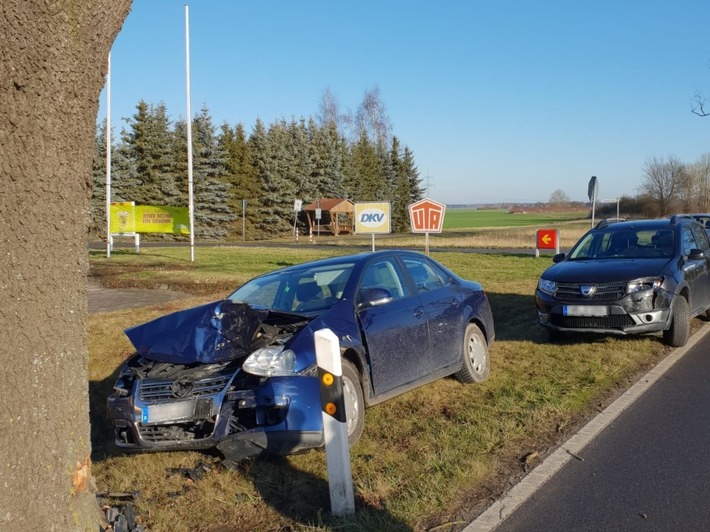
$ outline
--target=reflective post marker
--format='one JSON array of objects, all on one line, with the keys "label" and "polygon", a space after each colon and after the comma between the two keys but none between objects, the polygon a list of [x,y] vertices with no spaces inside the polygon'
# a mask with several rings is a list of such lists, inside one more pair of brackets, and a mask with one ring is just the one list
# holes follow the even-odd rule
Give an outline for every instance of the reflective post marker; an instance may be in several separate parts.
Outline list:
[{"label": "reflective post marker", "polygon": [[314,333],[316,355],[320,385],[323,425],[331,506],[331,512],[337,516],[354,514],[354,497],[344,402],[342,379],[342,368],[339,341],[336,335],[329,329],[322,329]]}]

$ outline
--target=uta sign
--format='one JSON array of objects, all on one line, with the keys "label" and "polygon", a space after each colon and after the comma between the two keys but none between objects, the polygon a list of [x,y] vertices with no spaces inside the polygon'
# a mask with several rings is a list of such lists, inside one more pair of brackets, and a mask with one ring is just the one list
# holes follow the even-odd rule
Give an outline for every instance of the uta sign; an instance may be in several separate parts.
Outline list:
[{"label": "uta sign", "polygon": [[446,206],[428,198],[425,198],[408,206],[410,216],[411,230],[414,233],[440,233],[442,230]]}]

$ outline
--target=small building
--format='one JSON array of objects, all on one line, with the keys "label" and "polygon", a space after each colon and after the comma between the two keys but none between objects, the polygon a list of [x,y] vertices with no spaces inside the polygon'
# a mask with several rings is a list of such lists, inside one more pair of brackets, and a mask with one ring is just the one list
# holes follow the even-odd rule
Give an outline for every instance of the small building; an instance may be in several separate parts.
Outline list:
[{"label": "small building", "polygon": [[[321,199],[313,202],[303,208],[306,215],[309,231],[313,234],[324,231],[329,232],[334,235],[353,233],[355,225],[354,214],[354,203],[347,199],[336,198],[334,199]],[[321,212],[321,218],[317,221],[316,214],[318,208]]]}]

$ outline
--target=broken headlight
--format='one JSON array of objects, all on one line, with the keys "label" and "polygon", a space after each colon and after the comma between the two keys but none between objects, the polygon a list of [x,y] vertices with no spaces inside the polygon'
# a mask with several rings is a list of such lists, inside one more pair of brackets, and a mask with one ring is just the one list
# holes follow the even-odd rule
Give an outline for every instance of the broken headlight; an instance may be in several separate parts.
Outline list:
[{"label": "broken headlight", "polygon": [[245,371],[253,375],[266,377],[281,376],[287,376],[295,374],[295,353],[290,349],[285,349],[283,345],[277,345],[259,349],[253,352],[244,362],[242,368]]},{"label": "broken headlight", "polygon": [[658,289],[663,283],[663,278],[659,277],[648,277],[634,280],[627,283],[626,288],[626,293],[631,294],[642,291],[651,289],[654,290]]}]

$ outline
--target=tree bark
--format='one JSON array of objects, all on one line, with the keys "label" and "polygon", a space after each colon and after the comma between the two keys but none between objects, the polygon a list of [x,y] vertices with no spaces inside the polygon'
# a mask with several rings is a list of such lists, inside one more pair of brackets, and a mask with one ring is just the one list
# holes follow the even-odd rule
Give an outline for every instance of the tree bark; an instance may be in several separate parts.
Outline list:
[{"label": "tree bark", "polygon": [[99,517],[91,474],[86,329],[87,228],[91,179],[91,161],[99,95],[104,82],[109,50],[130,8],[131,0],[3,0],[0,9],[0,229],[0,346],[2,369],[0,392],[0,530],[98,530]]}]

